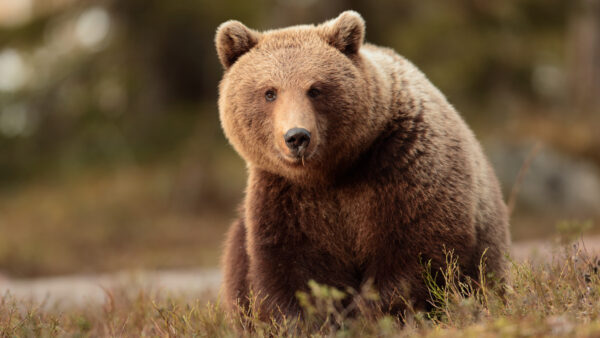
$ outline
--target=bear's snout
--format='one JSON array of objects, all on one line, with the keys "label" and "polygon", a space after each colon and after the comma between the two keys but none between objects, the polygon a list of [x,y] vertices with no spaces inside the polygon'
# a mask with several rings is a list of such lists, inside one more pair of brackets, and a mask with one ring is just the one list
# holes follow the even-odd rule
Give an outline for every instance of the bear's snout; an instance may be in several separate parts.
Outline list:
[{"label": "bear's snout", "polygon": [[293,155],[298,156],[302,156],[309,144],[311,135],[309,131],[303,128],[292,128],[285,133],[284,137],[285,143]]}]

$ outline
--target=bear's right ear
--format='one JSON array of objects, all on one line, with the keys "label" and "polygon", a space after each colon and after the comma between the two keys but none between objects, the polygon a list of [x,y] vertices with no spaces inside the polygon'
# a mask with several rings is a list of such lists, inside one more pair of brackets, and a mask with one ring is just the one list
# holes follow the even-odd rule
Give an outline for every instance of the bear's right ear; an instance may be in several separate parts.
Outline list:
[{"label": "bear's right ear", "polygon": [[258,43],[259,33],[248,28],[240,22],[235,20],[231,20],[221,24],[218,28],[216,33],[215,40],[216,47],[219,59],[224,68],[227,69],[233,65],[239,57],[247,52]]}]

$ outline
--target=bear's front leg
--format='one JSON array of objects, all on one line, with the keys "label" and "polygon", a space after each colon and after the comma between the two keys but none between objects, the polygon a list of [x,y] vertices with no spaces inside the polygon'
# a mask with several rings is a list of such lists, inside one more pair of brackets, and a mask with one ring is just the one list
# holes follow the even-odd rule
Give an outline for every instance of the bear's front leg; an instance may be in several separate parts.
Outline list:
[{"label": "bear's front leg", "polygon": [[301,308],[296,297],[296,291],[305,290],[309,279],[306,272],[301,269],[303,262],[295,257],[291,246],[275,245],[264,245],[253,243],[250,249],[249,274],[249,280],[251,292],[254,297],[252,310],[261,320],[266,321],[272,318],[279,320],[283,318],[292,319],[301,316]]},{"label": "bear's front leg", "polygon": [[248,272],[248,258],[246,240],[246,229],[243,219],[240,219],[233,224],[228,232],[223,260],[224,271],[223,290],[225,307],[230,311],[247,311],[249,303]]},{"label": "bear's front leg", "polygon": [[395,251],[377,255],[366,268],[363,282],[363,286],[368,283],[370,288],[378,294],[378,300],[364,302],[367,306],[365,309],[367,315],[371,313],[376,316],[383,314],[390,314],[396,316],[405,317],[407,311],[417,310],[418,311],[428,310],[431,307],[428,301],[430,297],[425,281],[425,276],[426,268],[418,254],[413,254],[397,250]]},{"label": "bear's front leg", "polygon": [[390,314],[395,316],[404,317],[407,313],[405,312],[415,310],[420,311],[427,310],[431,305],[424,300],[429,299],[429,295],[424,281],[417,276],[408,276],[398,272],[392,273],[383,271],[375,281],[373,287],[378,292],[379,300],[372,305],[376,309],[376,313]]},{"label": "bear's front leg", "polygon": [[[255,308],[258,312],[260,318],[264,320],[273,317],[280,320],[284,315],[287,319],[295,319],[302,315],[302,309],[296,296],[298,291],[309,292],[308,282],[312,280],[319,284],[331,286],[344,291],[348,288],[359,289],[361,274],[358,270],[324,249],[317,246],[312,241],[301,235],[290,240],[276,243],[259,243],[266,238],[261,236],[249,241],[249,278],[251,291],[256,297]],[[351,299],[345,299],[342,305],[346,306]]]}]

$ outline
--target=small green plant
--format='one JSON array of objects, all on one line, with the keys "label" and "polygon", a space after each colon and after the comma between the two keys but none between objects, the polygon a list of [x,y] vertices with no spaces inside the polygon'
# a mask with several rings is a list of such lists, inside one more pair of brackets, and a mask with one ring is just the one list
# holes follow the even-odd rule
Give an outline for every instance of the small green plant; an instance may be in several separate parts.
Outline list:
[{"label": "small green plant", "polygon": [[479,273],[479,280],[474,280],[462,274],[458,259],[452,250],[444,250],[445,264],[437,271],[432,271],[431,261],[424,263],[424,279],[429,291],[432,310],[424,315],[436,326],[462,328],[477,322],[484,316],[489,316],[498,303],[502,303],[502,289],[505,285],[500,281],[493,280],[494,276],[486,274],[485,265],[486,260],[485,251],[482,256],[478,267]]},{"label": "small green plant", "polygon": [[[345,291],[326,285],[320,284],[313,280],[308,282],[309,292],[299,291],[296,295],[304,314],[303,321],[307,328],[315,328],[320,332],[346,332],[350,327],[355,326],[354,319],[360,316],[367,317],[372,317],[374,309],[368,305],[368,303],[377,302],[379,298],[378,294],[374,291],[370,282],[365,283],[360,292],[349,288]],[[388,322],[382,322],[383,329],[392,325]]]}]

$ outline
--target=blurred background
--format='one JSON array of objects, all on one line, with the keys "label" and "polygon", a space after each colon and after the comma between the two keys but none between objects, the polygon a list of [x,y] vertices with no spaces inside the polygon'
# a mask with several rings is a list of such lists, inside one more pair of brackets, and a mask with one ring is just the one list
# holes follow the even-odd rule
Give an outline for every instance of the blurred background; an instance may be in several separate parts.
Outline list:
[{"label": "blurred background", "polygon": [[[438,1],[262,0],[258,1],[152,0],[103,1],[59,0],[0,0],[0,274],[18,277],[140,269],[207,267],[218,265],[223,236],[242,197],[245,183],[245,165],[226,142],[219,124],[216,103],[218,82],[222,73],[213,45],[215,28],[226,19],[237,19],[258,30],[304,23],[319,23],[351,8],[360,12],[367,22],[367,41],[392,47],[420,67],[458,109],[481,140],[503,184],[505,196],[514,205],[512,232],[514,241],[549,237],[571,221],[591,225],[600,220],[600,0],[530,0],[506,1],[464,0]],[[521,176],[517,195],[514,185]]]}]

